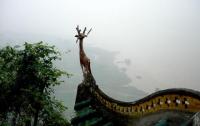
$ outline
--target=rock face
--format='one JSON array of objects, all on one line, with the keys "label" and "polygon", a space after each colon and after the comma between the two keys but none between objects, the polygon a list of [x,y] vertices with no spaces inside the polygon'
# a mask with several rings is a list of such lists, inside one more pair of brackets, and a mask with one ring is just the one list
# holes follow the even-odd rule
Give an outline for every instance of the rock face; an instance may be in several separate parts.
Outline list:
[{"label": "rock face", "polygon": [[88,126],[92,125],[97,126],[108,126],[110,125],[121,126],[169,126],[186,125],[184,126],[195,124],[194,119],[198,120],[200,118],[194,118],[193,116],[196,112],[200,111],[200,92],[195,91],[187,89],[170,89],[159,91],[141,99],[133,102],[124,102],[116,100],[108,96],[102,91],[98,87],[94,78],[92,75],[87,75],[82,83],[78,87],[76,100],[74,108],[77,112],[77,116],[71,120],[73,126],[77,126],[75,125]]}]

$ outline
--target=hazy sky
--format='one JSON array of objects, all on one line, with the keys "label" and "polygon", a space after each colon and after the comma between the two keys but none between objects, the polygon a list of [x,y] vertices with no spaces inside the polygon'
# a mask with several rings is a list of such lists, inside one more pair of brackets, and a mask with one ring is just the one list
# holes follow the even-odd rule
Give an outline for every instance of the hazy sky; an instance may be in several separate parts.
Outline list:
[{"label": "hazy sky", "polygon": [[93,29],[86,43],[114,51],[120,51],[120,59],[127,58],[131,59],[132,64],[127,72],[133,81],[130,85],[133,85],[147,92],[152,92],[157,87],[162,89],[174,87],[185,87],[200,90],[200,6],[200,0],[0,0],[0,35],[6,33],[12,32],[17,33],[44,34],[48,34],[70,40],[74,40],[75,30],[76,25],[92,27]]}]

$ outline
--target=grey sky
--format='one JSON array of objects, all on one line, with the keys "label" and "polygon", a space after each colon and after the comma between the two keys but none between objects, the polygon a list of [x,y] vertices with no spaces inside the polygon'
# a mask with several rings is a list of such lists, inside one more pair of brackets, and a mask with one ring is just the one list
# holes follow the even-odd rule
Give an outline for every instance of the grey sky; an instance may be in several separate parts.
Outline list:
[{"label": "grey sky", "polygon": [[[200,53],[200,0],[97,0],[16,0],[0,0],[0,35],[4,33],[11,32],[23,33],[26,32],[36,34],[47,34],[56,36],[70,40],[74,40],[75,28],[76,25],[91,27],[94,28],[86,42],[88,43],[109,50],[122,52],[118,58],[123,59],[130,58],[132,65],[127,72],[133,81],[132,85],[151,93],[157,87],[161,89],[175,87],[185,87],[200,90],[200,59],[199,61]],[[141,76],[141,79],[137,79],[137,76]]]}]

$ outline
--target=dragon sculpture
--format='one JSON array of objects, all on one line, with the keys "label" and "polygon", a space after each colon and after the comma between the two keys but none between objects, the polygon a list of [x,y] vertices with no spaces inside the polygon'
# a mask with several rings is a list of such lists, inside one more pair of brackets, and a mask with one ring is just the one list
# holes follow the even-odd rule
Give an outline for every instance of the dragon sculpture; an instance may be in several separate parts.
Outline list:
[{"label": "dragon sculpture", "polygon": [[[86,35],[86,26],[82,33],[78,25],[76,29],[78,34],[75,36],[79,42],[80,55],[80,63],[83,73],[84,77],[84,81],[78,86],[76,99],[74,108],[78,115],[71,120],[72,125],[77,126],[157,126],[156,122],[158,123],[162,123],[163,118],[167,125],[172,126],[187,126],[194,125],[194,122],[190,120],[195,113],[196,116],[200,109],[200,92],[189,89],[183,89],[177,88],[158,91],[136,101],[130,102],[124,102],[116,100],[110,97],[103,92],[98,86],[92,74],[90,66],[90,60],[86,55],[83,48],[83,39],[89,35],[91,28]],[[161,126],[165,126],[164,124]]]}]

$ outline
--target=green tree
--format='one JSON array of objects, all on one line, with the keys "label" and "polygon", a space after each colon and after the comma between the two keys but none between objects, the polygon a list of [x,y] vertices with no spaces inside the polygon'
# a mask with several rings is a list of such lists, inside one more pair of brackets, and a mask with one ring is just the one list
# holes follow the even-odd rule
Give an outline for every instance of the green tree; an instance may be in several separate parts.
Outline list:
[{"label": "green tree", "polygon": [[63,112],[65,111],[66,107],[63,106],[61,102],[55,99],[54,94],[54,86],[60,85],[61,81],[60,81],[59,77],[63,75],[69,76],[71,75],[54,67],[54,60],[60,60],[60,52],[56,51],[54,46],[50,46],[41,42],[35,44],[31,44],[25,43],[21,49],[15,48],[8,46],[0,50],[0,100],[4,102],[0,103],[0,113],[1,118],[0,123],[4,124],[9,123],[14,126],[16,125],[23,126],[27,126],[31,125],[35,126],[40,125],[48,126],[50,125],[63,126],[70,125],[64,117]]}]

